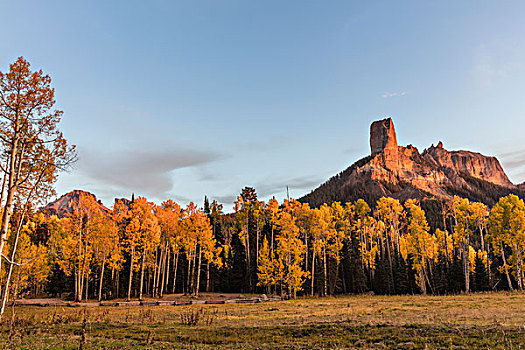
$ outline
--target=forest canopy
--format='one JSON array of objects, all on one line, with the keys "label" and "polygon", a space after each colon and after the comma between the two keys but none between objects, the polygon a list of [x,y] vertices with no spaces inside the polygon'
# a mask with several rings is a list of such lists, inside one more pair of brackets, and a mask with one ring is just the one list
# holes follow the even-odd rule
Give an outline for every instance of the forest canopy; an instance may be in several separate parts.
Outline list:
[{"label": "forest canopy", "polygon": [[[224,214],[222,205],[206,198],[201,209],[193,203],[183,206],[169,199],[158,206],[142,197],[117,201],[111,211],[103,211],[93,195],[81,197],[76,208],[62,218],[37,211],[23,217],[16,262],[30,262],[18,268],[15,292],[19,295],[50,295],[67,296],[78,301],[93,298],[103,300],[119,298],[141,299],[146,295],[158,298],[167,293],[180,293],[196,295],[203,291],[226,292],[267,293],[293,296],[372,292],[383,294],[406,294],[421,293],[442,294],[477,291],[523,289],[523,247],[525,243],[525,203],[515,195],[503,196],[491,210],[484,204],[455,196],[451,200],[407,201],[403,203],[395,199],[384,197],[372,205],[361,199],[354,202],[325,204],[316,209],[292,199],[279,203],[274,198],[266,203],[258,200],[254,188],[245,188],[234,203],[234,213]],[[11,249],[18,216],[14,216],[7,245]]]}]

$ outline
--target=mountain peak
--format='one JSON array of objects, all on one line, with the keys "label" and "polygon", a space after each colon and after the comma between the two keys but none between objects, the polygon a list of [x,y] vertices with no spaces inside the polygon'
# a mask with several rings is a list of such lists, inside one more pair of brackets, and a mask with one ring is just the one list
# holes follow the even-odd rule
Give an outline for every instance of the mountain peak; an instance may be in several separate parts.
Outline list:
[{"label": "mountain peak", "polygon": [[387,150],[397,151],[398,146],[394,124],[391,118],[387,118],[382,120],[376,121],[371,124],[370,131],[370,146],[372,155],[383,152]]},{"label": "mountain peak", "polygon": [[501,197],[510,193],[523,194],[523,188],[512,184],[496,158],[469,151],[447,151],[441,141],[436,146],[432,145],[421,153],[413,145],[398,146],[393,120],[388,118],[371,123],[370,138],[371,155],[360,160],[301,199],[315,206],[336,201],[346,202],[362,198],[371,202],[383,196],[401,199],[434,197],[441,198],[450,198],[456,194],[470,199],[492,205]]},{"label": "mountain peak", "polygon": [[103,205],[101,201],[97,199],[95,195],[89,192],[81,190],[74,190],[63,195],[58,199],[46,205],[43,210],[51,215],[56,215],[61,218],[66,216],[78,207],[81,198],[88,197],[92,197],[98,205],[101,211],[108,213],[111,211]]}]

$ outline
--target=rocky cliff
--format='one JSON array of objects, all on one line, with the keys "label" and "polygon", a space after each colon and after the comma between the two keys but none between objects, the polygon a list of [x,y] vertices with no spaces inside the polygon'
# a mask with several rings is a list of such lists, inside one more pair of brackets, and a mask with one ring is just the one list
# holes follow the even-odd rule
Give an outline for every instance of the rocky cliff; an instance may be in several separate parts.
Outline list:
[{"label": "rocky cliff", "polygon": [[433,197],[446,198],[458,195],[493,205],[499,197],[511,193],[521,194],[522,190],[510,182],[497,159],[468,151],[449,151],[444,148],[442,142],[431,146],[420,153],[417,148],[410,145],[405,147],[398,145],[393,121],[389,118],[372,123],[370,130],[370,142],[371,154],[357,162],[300,200],[316,206],[326,202],[355,200],[360,197],[372,201],[382,196],[388,196],[400,199]]}]

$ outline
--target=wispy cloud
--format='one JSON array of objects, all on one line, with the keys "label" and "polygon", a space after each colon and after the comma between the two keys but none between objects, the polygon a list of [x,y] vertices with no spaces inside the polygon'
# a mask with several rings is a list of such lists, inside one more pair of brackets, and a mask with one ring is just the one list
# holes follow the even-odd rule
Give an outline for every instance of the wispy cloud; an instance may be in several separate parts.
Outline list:
[{"label": "wispy cloud", "polygon": [[507,170],[514,180],[521,182],[525,181],[525,149],[504,153],[499,154],[498,158],[501,162],[505,170]]},{"label": "wispy cloud", "polygon": [[385,99],[388,98],[403,96],[406,96],[408,93],[405,91],[401,92],[385,92],[380,96]]},{"label": "wispy cloud", "polygon": [[475,51],[473,55],[473,77],[477,85],[484,88],[489,87],[502,78],[508,77],[521,71],[525,70],[523,48],[523,44],[514,42],[504,41],[499,41],[496,43],[491,43],[479,46]]},{"label": "wispy cloud", "polygon": [[135,193],[141,195],[159,198],[164,198],[168,196],[174,185],[172,173],[179,169],[200,166],[211,162],[221,157],[219,153],[185,149],[160,150],[136,149],[111,153],[101,153],[84,150],[80,152],[78,170],[91,181],[96,183],[101,187],[111,188],[113,192]]},{"label": "wispy cloud", "polygon": [[513,170],[517,168],[520,168],[525,167],[525,149],[521,150],[520,150],[504,153],[499,154],[498,157],[505,166],[507,168],[511,170]]}]

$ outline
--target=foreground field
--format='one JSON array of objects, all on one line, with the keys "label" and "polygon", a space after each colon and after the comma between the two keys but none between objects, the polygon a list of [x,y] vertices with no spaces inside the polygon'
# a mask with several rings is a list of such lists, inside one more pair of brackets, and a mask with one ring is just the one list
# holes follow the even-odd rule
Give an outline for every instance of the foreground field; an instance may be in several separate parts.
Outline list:
[{"label": "foreground field", "polygon": [[151,349],[267,349],[312,348],[323,349],[365,348],[496,349],[517,349],[525,347],[525,295],[497,293],[438,297],[428,296],[343,296],[335,298],[303,299],[252,304],[197,305],[180,306],[112,307],[79,308],[20,306],[15,307],[14,323],[8,322],[11,317],[9,310],[1,327],[1,347],[8,349],[76,349],[82,346],[86,349],[117,349],[128,348]]}]

